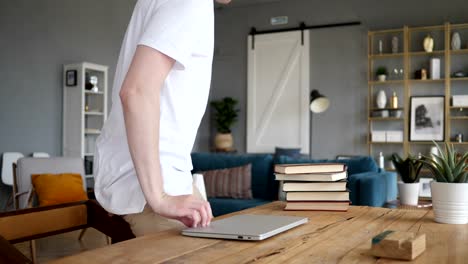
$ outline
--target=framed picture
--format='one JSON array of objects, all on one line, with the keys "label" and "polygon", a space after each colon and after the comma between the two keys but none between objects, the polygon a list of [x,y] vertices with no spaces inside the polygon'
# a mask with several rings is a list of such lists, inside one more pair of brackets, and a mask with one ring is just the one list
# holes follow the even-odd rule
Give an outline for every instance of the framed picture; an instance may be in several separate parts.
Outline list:
[{"label": "framed picture", "polygon": [[66,73],[66,86],[76,86],[77,84],[77,70],[67,70]]},{"label": "framed picture", "polygon": [[445,120],[445,96],[413,96],[410,100],[410,136],[409,134],[410,141],[444,141],[445,133],[444,134]]},{"label": "framed picture", "polygon": [[419,195],[420,198],[431,198],[431,192],[430,183],[434,180],[431,178],[420,178],[419,182],[420,186]]}]

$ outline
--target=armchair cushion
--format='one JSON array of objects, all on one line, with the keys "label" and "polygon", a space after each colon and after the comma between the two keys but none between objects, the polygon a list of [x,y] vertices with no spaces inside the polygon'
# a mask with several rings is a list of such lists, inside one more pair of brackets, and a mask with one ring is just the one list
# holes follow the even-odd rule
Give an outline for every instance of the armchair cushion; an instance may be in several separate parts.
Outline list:
[{"label": "armchair cushion", "polygon": [[251,180],[251,164],[248,165],[237,167],[225,169],[212,170],[201,172],[199,172],[203,175],[204,179],[207,196],[210,197],[244,199],[252,199]]},{"label": "armchair cushion", "polygon": [[82,175],[78,174],[65,173],[63,174],[32,174],[32,182],[39,201],[40,206],[53,205],[88,200],[86,192],[83,189]]}]

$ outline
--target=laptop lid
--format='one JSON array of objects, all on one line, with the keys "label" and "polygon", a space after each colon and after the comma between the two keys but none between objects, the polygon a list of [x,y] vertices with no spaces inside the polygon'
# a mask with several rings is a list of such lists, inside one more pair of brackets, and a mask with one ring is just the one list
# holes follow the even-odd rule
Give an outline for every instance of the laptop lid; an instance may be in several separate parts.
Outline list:
[{"label": "laptop lid", "polygon": [[221,220],[213,221],[209,227],[199,228],[189,228],[182,231],[182,235],[197,237],[245,240],[262,240],[300,225],[308,222],[308,218],[302,217],[267,215],[236,215]]}]

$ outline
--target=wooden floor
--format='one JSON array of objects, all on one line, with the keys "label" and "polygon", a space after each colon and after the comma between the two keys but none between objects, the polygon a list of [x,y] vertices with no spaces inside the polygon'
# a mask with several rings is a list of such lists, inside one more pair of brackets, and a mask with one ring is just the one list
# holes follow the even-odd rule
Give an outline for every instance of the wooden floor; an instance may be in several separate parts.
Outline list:
[{"label": "wooden floor", "polygon": [[[79,235],[81,231],[75,231],[67,233],[36,240],[37,257],[38,263],[45,263],[52,260],[71,255],[88,250],[106,246],[106,238],[103,234],[92,228],[88,228],[81,242],[78,239]],[[24,255],[30,258],[29,243],[25,242],[23,243],[19,243],[15,245]]]}]

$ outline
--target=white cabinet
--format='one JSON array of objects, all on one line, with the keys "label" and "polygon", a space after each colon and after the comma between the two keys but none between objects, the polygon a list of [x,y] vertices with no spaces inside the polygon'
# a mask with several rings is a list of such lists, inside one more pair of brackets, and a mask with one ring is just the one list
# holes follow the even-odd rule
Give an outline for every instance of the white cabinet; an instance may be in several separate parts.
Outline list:
[{"label": "white cabinet", "polygon": [[93,163],[95,144],[96,140],[107,117],[108,77],[108,67],[101,65],[85,62],[81,63],[64,65],[63,82],[63,156],[72,157],[79,157],[83,158],[85,167],[86,177],[93,178]]}]

